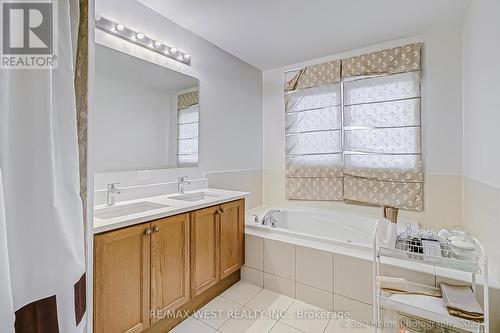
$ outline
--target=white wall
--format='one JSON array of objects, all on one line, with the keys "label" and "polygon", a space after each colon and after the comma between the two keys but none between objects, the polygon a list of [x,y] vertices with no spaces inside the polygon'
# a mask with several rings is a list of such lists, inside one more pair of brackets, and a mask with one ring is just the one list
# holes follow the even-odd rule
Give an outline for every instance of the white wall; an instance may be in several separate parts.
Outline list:
[{"label": "white wall", "polygon": [[499,152],[500,134],[498,127],[500,122],[500,2],[496,0],[473,0],[471,4],[464,26],[463,35],[464,51],[464,73],[463,77],[464,91],[464,175],[500,188],[500,156]]},{"label": "white wall", "polygon": [[500,277],[500,247],[498,243],[500,236],[500,133],[499,127],[500,123],[500,18],[500,2],[496,0],[472,0],[463,29],[463,50],[464,124],[464,223],[466,227],[474,231],[485,244],[489,252],[490,259],[496,262],[497,276]]},{"label": "white wall", "polygon": [[94,105],[94,140],[95,144],[94,155],[94,166],[96,170],[101,171],[112,169],[125,169],[168,165],[169,147],[169,125],[170,93],[150,89],[143,86],[96,75]]},{"label": "white wall", "polygon": [[[244,175],[248,174],[248,170],[253,170],[258,176],[262,171],[262,72],[176,24],[134,0],[96,0],[96,14],[112,19],[185,51],[192,55],[192,67],[187,67],[174,61],[114,38],[111,42],[118,48],[124,49],[130,53],[198,78],[200,82],[200,168],[169,172],[162,170],[153,170],[150,182],[161,182],[174,180],[176,176],[186,174],[193,177],[201,177],[204,172],[214,172],[245,169]],[[102,189],[107,182],[121,181],[122,185],[144,184],[148,181],[137,181],[134,171],[127,174],[99,174],[96,180],[96,189]],[[261,193],[252,193],[258,197],[254,202],[261,203]],[[109,36],[97,37],[110,40]],[[218,182],[209,185],[216,187]]]},{"label": "white wall", "polygon": [[[264,114],[264,202],[271,204],[285,203],[284,180],[284,117],[283,72],[308,65],[402,45],[413,42],[423,42],[422,110],[423,156],[425,170],[424,213],[412,213],[402,212],[403,216],[407,216],[428,224],[443,225],[456,225],[462,222],[461,202],[462,144],[462,38],[460,25],[446,28],[435,29],[424,34],[335,55],[263,72],[264,88],[263,100]],[[315,205],[380,214],[379,209],[328,202],[311,202],[289,201],[293,204]]]}]

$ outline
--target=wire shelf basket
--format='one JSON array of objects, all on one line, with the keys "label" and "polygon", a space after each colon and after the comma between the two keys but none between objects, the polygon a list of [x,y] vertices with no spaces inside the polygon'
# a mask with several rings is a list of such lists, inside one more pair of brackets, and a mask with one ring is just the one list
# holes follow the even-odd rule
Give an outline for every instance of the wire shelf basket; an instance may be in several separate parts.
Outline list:
[{"label": "wire shelf basket", "polygon": [[[472,242],[473,246],[456,247],[452,245],[451,237],[433,237],[432,233],[425,233],[414,235],[407,228],[407,232],[399,234],[396,239],[390,246],[388,241],[382,242],[383,236],[379,232],[380,220],[376,226],[373,241],[374,248],[373,259],[374,321],[379,325],[381,316],[381,308],[394,311],[411,316],[424,319],[458,329],[459,332],[489,333],[489,309],[488,260],[486,251],[480,241],[474,237],[467,238]],[[433,296],[427,295],[397,294],[389,295],[377,286],[377,280],[380,275],[381,257],[387,257],[455,270],[470,274],[471,287],[477,298],[476,280],[478,276],[482,278],[484,321],[480,323],[474,321],[453,316],[448,311],[443,305],[442,300]],[[448,328],[444,328],[444,332],[448,332]]]},{"label": "wire shelf basket", "polygon": [[426,263],[442,267],[454,269],[472,273],[481,273],[481,263],[482,257],[479,253],[478,249],[466,251],[458,251],[452,247],[449,242],[443,243],[436,242],[436,246],[430,247],[426,246],[425,242],[430,240],[415,237],[411,238],[399,237],[394,248],[380,247],[381,254],[384,256]]}]

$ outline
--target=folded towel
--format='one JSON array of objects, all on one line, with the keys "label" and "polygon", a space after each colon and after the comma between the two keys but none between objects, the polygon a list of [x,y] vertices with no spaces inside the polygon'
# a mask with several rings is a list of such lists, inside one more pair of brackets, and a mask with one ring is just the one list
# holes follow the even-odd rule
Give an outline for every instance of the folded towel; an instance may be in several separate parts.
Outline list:
[{"label": "folded towel", "polygon": [[484,321],[484,314],[482,309],[478,303],[470,285],[454,285],[443,283],[440,284],[443,297],[443,305],[447,308],[449,315],[476,321]]},{"label": "folded towel", "polygon": [[442,297],[439,293],[432,291],[429,287],[410,282],[403,278],[383,276],[377,276],[377,286],[383,291],[388,292],[392,294],[405,294],[422,295],[436,297]]},{"label": "folded towel", "polygon": [[377,284],[380,289],[391,290],[397,291],[404,292],[408,291],[408,283],[406,279],[402,278],[383,276],[378,276],[377,279]]}]

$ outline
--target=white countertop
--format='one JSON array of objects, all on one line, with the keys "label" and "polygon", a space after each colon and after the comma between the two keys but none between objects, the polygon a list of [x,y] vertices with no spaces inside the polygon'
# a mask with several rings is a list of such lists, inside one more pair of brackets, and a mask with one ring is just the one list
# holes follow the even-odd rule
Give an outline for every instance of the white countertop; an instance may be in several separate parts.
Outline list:
[{"label": "white countertop", "polygon": [[[213,195],[213,197],[191,202],[173,199],[171,198],[180,194],[175,193],[151,197],[148,197],[132,200],[117,202],[114,207],[118,207],[135,203],[147,202],[160,204],[169,206],[153,210],[105,219],[94,217],[94,224],[93,233],[95,234],[137,224],[146,222],[207,207],[247,197],[250,193],[244,192],[208,188],[192,191],[187,191],[183,194],[191,194],[201,192]],[[109,207],[105,205],[96,205],[93,210]]]}]

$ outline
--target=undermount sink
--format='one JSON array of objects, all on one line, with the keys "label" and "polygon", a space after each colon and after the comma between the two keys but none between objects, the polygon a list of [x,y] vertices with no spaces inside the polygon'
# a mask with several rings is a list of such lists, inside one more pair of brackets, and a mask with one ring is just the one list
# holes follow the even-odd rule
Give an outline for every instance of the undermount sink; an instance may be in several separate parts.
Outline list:
[{"label": "undermount sink", "polygon": [[124,205],[107,207],[95,210],[95,217],[102,219],[109,219],[122,216],[150,211],[168,207],[170,206],[151,202],[136,202],[138,203],[126,204]]},{"label": "undermount sink", "polygon": [[198,192],[196,193],[178,195],[170,197],[170,199],[185,201],[192,202],[208,199],[219,197],[216,195],[210,194],[203,192]]}]

